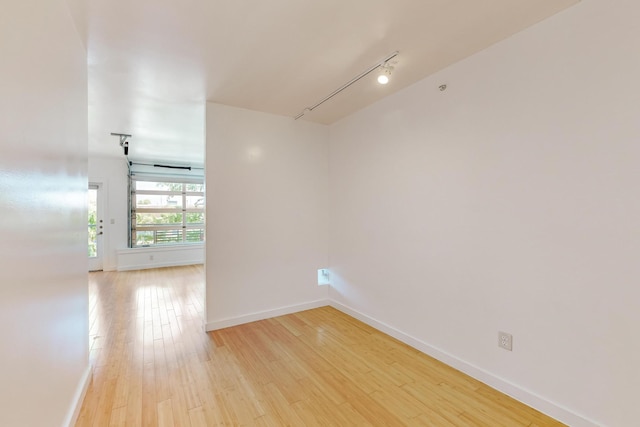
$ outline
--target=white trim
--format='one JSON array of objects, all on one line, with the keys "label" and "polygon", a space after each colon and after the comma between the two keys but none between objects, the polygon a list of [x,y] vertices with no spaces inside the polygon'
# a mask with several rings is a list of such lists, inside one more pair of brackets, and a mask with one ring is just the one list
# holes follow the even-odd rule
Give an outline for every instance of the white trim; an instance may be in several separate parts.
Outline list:
[{"label": "white trim", "polygon": [[115,231],[117,227],[111,224],[109,219],[111,219],[109,188],[109,179],[100,175],[94,177],[89,171],[88,183],[99,183],[101,187],[100,189],[100,193],[102,200],[102,213],[104,228],[104,233],[102,241],[102,271],[112,271],[116,269],[116,259],[114,259],[114,252],[112,251],[111,236]]},{"label": "white trim", "polygon": [[[190,265],[203,264],[205,259],[205,248],[203,244],[199,243],[159,246],[121,249],[117,251],[117,271],[141,270],[146,269]],[[150,259],[153,254],[157,255],[154,259]]]},{"label": "white trim", "polygon": [[327,298],[306,303],[282,307],[280,308],[253,313],[231,318],[226,318],[205,323],[205,329],[207,332],[252,322],[289,314],[321,307],[329,305]]},{"label": "white trim", "polygon": [[[204,184],[204,169],[195,167],[191,170],[177,169],[165,173],[163,172],[168,170],[163,168],[161,172],[140,172],[132,171],[131,175],[131,179],[138,181],[157,182],[161,182],[199,184]],[[136,165],[139,166],[154,168],[153,166],[143,165]],[[202,172],[193,172],[196,170],[202,170]],[[135,162],[132,166],[136,166]],[[179,171],[185,171],[182,173]]]},{"label": "white trim", "polygon": [[537,394],[521,387],[433,346],[407,334],[387,324],[329,298],[329,305],[336,309],[357,319],[376,329],[389,335],[414,348],[490,386],[541,412],[573,427],[597,427],[601,425],[576,413]]},{"label": "white trim", "polygon": [[141,246],[133,248],[126,248],[117,250],[118,255],[123,255],[135,253],[141,253],[160,252],[181,250],[198,249],[204,249],[204,242],[194,242],[192,243],[170,244],[165,245],[149,246]]},{"label": "white trim", "polygon": [[180,266],[195,265],[203,264],[205,262],[201,259],[197,259],[199,260],[184,261],[156,262],[152,264],[141,264],[122,266],[118,266],[117,271],[128,271],[149,269]]},{"label": "white trim", "polygon": [[72,427],[76,425],[87,391],[92,379],[92,370],[90,366],[87,366],[82,376],[75,393],[72,401],[72,405],[62,424],[63,427],[65,426]]}]

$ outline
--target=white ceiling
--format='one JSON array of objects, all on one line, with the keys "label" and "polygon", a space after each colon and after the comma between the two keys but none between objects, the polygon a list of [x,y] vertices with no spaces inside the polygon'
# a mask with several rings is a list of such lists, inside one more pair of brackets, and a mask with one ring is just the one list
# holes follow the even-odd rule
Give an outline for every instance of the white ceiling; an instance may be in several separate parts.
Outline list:
[{"label": "white ceiling", "polygon": [[118,141],[110,132],[130,133],[130,159],[203,165],[205,105],[207,101],[293,117],[394,51],[400,51],[391,82],[385,86],[375,84],[375,75],[368,76],[305,116],[303,120],[329,124],[578,2],[572,0],[194,0],[67,0],[80,32],[85,37],[88,53],[89,79],[89,153],[122,156]]}]

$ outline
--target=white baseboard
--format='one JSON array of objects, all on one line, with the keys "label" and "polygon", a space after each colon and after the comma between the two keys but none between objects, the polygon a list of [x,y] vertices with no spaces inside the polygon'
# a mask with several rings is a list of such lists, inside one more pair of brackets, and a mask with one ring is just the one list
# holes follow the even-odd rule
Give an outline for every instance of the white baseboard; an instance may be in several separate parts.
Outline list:
[{"label": "white baseboard", "polygon": [[92,378],[92,371],[90,366],[87,366],[78,385],[72,401],[72,405],[62,425],[63,426],[74,427],[78,419],[86,393]]},{"label": "white baseboard", "polygon": [[117,271],[125,271],[140,270],[158,268],[171,267],[182,266],[203,264],[204,260],[192,260],[194,261],[183,262],[185,261],[169,262],[161,262],[140,264],[123,266],[118,266]]},{"label": "white baseboard", "polygon": [[599,424],[547,399],[467,362],[409,335],[391,326],[329,298],[329,304],[336,309],[357,319],[378,330],[387,334],[412,347],[488,385],[539,411],[573,427],[598,427]]},{"label": "white baseboard", "polygon": [[253,313],[236,317],[217,320],[206,323],[205,328],[206,331],[211,331],[239,325],[251,322],[294,313],[302,311],[321,307],[329,305],[327,298],[306,303],[282,307],[280,308]]},{"label": "white baseboard", "polygon": [[140,270],[146,269],[190,265],[199,264],[203,264],[205,257],[205,249],[202,244],[193,244],[156,246],[144,247],[128,248],[117,250],[117,265],[116,267],[118,271]]}]

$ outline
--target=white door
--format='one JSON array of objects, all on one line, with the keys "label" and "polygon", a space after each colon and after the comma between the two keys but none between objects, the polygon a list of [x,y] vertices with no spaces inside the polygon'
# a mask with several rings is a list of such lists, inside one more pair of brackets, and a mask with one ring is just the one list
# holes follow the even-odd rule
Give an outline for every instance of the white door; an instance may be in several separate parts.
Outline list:
[{"label": "white door", "polygon": [[89,264],[88,262],[89,271],[97,271],[103,269],[102,261],[104,232],[104,225],[102,212],[101,185],[97,183],[89,183],[88,196],[88,248]]}]

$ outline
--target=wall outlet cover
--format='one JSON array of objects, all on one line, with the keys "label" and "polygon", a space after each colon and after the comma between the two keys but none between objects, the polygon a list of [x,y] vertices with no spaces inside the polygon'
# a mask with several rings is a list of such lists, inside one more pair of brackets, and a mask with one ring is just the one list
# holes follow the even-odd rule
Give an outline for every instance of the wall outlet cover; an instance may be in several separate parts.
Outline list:
[{"label": "wall outlet cover", "polygon": [[512,351],[513,343],[513,338],[511,334],[504,332],[500,331],[498,334],[498,345],[502,348],[509,351]]}]

